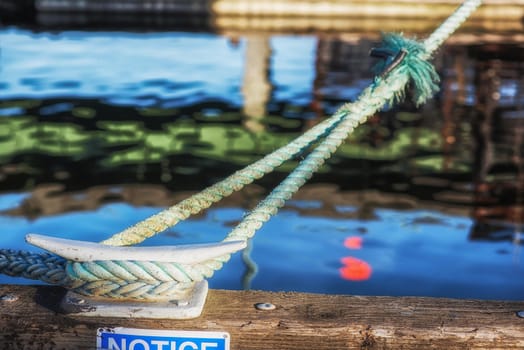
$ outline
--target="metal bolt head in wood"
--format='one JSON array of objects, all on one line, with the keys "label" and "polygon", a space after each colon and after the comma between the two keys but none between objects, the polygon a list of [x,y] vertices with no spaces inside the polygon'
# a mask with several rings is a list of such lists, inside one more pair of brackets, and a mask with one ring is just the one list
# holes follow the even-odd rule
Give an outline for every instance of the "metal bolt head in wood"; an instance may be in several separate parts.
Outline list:
[{"label": "metal bolt head in wood", "polygon": [[266,302],[261,302],[263,303],[257,303],[254,305],[257,310],[265,311],[269,311],[277,309],[276,308],[276,306],[274,304]]}]

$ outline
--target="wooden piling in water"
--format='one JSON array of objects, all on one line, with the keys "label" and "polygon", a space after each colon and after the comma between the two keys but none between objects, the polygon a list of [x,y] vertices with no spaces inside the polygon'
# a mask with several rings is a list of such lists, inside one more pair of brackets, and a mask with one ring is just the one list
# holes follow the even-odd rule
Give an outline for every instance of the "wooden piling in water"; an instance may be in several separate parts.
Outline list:
[{"label": "wooden piling in water", "polygon": [[[389,297],[326,295],[286,292],[278,293],[255,291],[236,291],[210,290],[202,316],[191,320],[158,320],[119,318],[97,318],[65,315],[57,312],[56,306],[65,291],[58,287],[2,285],[0,289],[0,349],[95,349],[97,329],[101,327],[123,327],[162,330],[226,331],[231,335],[231,349],[406,349],[524,349],[524,319],[516,314],[524,308],[524,301],[487,301],[416,297]],[[261,302],[276,305],[274,310],[257,310],[254,305]]]}]

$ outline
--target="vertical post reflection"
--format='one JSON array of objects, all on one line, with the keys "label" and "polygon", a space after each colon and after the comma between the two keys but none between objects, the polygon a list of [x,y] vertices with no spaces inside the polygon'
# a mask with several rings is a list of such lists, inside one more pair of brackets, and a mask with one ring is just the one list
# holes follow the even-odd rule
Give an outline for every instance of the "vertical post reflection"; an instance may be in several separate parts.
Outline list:
[{"label": "vertical post reflection", "polygon": [[246,269],[242,277],[242,288],[245,290],[250,290],[252,281],[256,276],[258,272],[258,266],[256,262],[252,259],[251,254],[253,246],[252,239],[248,239],[246,248],[242,252],[242,259],[246,267]]},{"label": "vertical post reflection", "polygon": [[244,124],[247,129],[254,132],[260,132],[266,130],[262,119],[267,113],[267,104],[270,98],[272,88],[269,79],[269,65],[271,53],[269,35],[260,34],[254,35],[255,34],[246,36],[247,42],[245,56],[245,62],[242,92],[244,97],[243,112],[246,117]]}]

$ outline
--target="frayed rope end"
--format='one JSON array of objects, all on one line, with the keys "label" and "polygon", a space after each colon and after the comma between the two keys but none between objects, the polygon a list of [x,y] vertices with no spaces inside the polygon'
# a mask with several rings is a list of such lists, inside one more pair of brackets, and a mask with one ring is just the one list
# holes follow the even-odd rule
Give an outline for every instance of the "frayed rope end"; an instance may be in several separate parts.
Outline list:
[{"label": "frayed rope end", "polygon": [[[378,75],[375,79],[375,85],[379,83],[382,79],[386,79],[393,74],[407,74],[413,90],[413,94],[412,99],[415,105],[419,106],[438,92],[440,79],[433,65],[426,60],[431,56],[427,52],[423,44],[415,40],[406,38],[401,34],[385,33],[380,48],[374,50],[380,53],[390,53],[389,57],[376,65],[375,69]],[[403,90],[394,94],[388,104],[391,105],[400,101],[406,96]]]}]

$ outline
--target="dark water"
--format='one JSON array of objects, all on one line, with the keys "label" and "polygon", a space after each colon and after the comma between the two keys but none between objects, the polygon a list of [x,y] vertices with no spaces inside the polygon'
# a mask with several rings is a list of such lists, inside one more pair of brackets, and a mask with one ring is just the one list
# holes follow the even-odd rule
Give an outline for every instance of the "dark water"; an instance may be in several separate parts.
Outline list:
[{"label": "dark water", "polygon": [[[292,140],[336,110],[344,102],[354,100],[371,81],[370,67],[375,63],[367,55],[377,38],[364,37],[349,42],[337,37],[290,35],[227,37],[208,33],[154,32],[150,33],[73,31],[41,32],[12,27],[0,29],[0,215],[0,247],[37,250],[24,243],[24,234],[31,232],[92,241],[101,240],[212,184]],[[354,132],[327,165],[284,208],[256,234],[249,254],[238,254],[210,280],[211,288],[284,290],[373,295],[415,295],[494,299],[521,299],[524,288],[524,269],[521,248],[521,225],[523,221],[524,47],[514,44],[448,44],[434,57],[441,79],[441,93],[418,110],[408,102],[374,116]],[[200,214],[145,242],[150,245],[219,241],[298,163],[295,159],[253,185]],[[30,283],[24,280],[2,277],[1,282]]]}]

